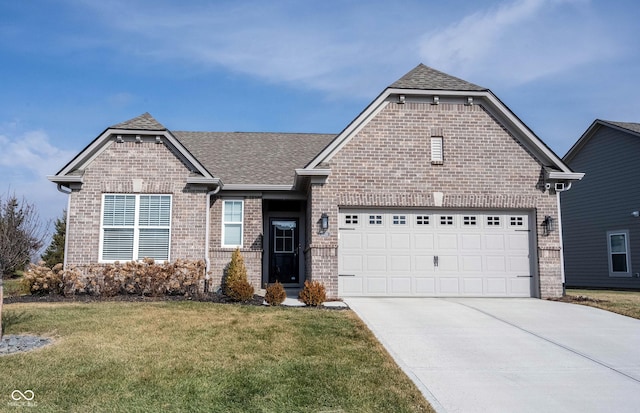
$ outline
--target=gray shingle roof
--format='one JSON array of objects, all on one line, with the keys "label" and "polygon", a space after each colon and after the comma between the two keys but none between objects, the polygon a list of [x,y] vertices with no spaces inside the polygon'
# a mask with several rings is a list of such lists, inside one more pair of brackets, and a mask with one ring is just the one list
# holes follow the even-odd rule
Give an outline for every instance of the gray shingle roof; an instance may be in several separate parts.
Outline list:
[{"label": "gray shingle roof", "polygon": [[190,132],[178,131],[172,133],[210,173],[217,177],[221,178],[224,184],[263,184],[292,185],[294,181],[295,169],[302,168],[310,161],[335,138],[335,134],[277,133],[233,132]]},{"label": "gray shingle roof", "polygon": [[418,66],[406,74],[390,86],[391,88],[429,90],[443,90],[466,91],[485,91],[489,89],[471,83],[431,68],[420,63]]},{"label": "gray shingle roof", "polygon": [[110,127],[116,129],[144,130],[156,131],[163,131],[167,129],[154,118],[147,112],[137,117],[118,124]]},{"label": "gray shingle roof", "polygon": [[605,120],[601,120],[601,122],[611,124],[628,130],[636,133],[640,133],[640,123],[623,122],[609,121]]}]

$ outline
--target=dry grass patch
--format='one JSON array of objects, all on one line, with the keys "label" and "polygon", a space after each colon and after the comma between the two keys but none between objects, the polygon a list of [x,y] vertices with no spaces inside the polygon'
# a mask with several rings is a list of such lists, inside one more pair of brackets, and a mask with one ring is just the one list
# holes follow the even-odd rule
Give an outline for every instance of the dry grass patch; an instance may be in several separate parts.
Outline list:
[{"label": "dry grass patch", "polygon": [[8,327],[8,334],[33,333],[56,337],[56,344],[40,351],[5,357],[0,362],[0,410],[4,408],[13,389],[32,389],[39,408],[48,411],[112,411],[303,412],[333,411],[356,412],[399,411],[414,412],[432,411],[413,383],[400,370],[354,314],[348,311],[246,306],[191,302],[165,302],[143,303],[104,302],[87,304],[9,304],[6,310],[27,315]]},{"label": "dry grass patch", "polygon": [[590,306],[602,309],[635,318],[640,320],[640,292],[632,291],[597,290],[567,289],[564,301],[567,301]]}]

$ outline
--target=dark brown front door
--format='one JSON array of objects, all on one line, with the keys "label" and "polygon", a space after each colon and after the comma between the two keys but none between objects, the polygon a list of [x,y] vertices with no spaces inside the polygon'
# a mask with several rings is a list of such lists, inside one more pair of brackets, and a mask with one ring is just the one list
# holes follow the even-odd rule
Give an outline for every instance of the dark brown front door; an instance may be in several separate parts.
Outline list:
[{"label": "dark brown front door", "polygon": [[270,257],[269,284],[278,281],[283,284],[299,284],[299,258],[300,254],[299,231],[299,223],[297,218],[270,218]]}]

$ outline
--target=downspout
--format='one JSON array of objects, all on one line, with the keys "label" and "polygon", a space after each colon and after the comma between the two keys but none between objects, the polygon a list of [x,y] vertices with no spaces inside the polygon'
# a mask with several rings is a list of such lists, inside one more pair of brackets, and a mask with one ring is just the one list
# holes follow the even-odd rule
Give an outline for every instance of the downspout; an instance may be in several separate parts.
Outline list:
[{"label": "downspout", "polygon": [[68,253],[67,255],[69,237],[68,236],[70,210],[70,206],[71,196],[72,191],[68,187],[68,192],[65,190],[63,190],[63,186],[59,183],[57,185],[57,190],[62,193],[68,195],[67,201],[65,229],[64,257],[63,260],[63,269],[67,270],[67,261]]},{"label": "downspout", "polygon": [[210,202],[211,196],[216,194],[221,190],[221,185],[218,184],[215,190],[209,191],[206,196],[205,226],[205,261],[206,265],[205,276],[205,292],[208,292],[209,282],[210,277],[209,274],[211,263],[210,264],[209,251],[210,225]]},{"label": "downspout", "polygon": [[564,252],[564,244],[562,223],[561,208],[561,200],[560,193],[567,191],[571,188],[573,182],[569,182],[566,188],[560,190],[556,190],[557,203],[558,225],[558,232],[560,243],[560,254],[561,276],[563,293],[563,297],[566,293],[565,282],[565,275]]}]

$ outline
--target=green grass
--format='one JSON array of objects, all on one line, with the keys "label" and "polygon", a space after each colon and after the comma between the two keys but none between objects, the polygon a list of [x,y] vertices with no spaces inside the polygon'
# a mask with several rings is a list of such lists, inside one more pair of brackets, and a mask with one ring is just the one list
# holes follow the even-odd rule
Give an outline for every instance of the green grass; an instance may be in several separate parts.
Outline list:
[{"label": "green grass", "polygon": [[18,296],[24,293],[24,288],[22,284],[22,278],[5,278],[3,283],[4,289],[4,293],[5,297]]},{"label": "green grass", "polygon": [[105,302],[101,303],[7,304],[4,310],[13,313],[6,334],[31,333],[54,337],[55,344],[40,350],[0,358],[0,411],[9,409],[11,391],[33,389],[38,411],[105,412],[201,411],[212,412],[412,412],[433,411],[413,383],[404,375],[360,320],[350,311],[256,307],[193,302],[165,302],[143,303]]},{"label": "green grass", "polygon": [[624,315],[638,319],[640,319],[640,292],[631,291],[599,290],[567,289],[565,300],[598,308]]}]

